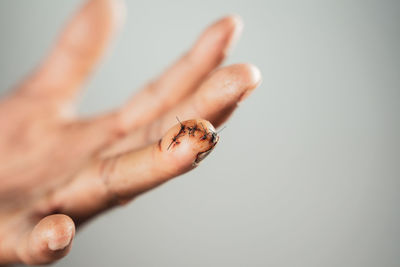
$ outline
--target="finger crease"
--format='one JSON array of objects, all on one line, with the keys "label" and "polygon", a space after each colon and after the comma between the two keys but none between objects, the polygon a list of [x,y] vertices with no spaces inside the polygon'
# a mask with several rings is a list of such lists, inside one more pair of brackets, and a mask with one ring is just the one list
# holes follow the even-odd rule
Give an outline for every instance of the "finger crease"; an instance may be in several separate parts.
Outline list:
[{"label": "finger crease", "polygon": [[108,159],[105,159],[102,163],[100,167],[100,178],[105,186],[106,189],[111,199],[111,203],[114,204],[119,203],[121,198],[120,197],[115,191],[111,189],[111,181],[113,173],[114,173],[118,163],[119,159],[120,158],[122,154],[120,154]]}]

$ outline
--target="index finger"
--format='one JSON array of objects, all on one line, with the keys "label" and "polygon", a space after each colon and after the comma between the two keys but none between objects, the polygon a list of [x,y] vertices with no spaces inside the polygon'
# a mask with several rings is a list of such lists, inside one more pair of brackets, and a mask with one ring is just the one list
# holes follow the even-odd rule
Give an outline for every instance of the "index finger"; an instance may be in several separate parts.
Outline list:
[{"label": "index finger", "polygon": [[110,157],[97,159],[80,172],[72,182],[51,196],[50,202],[57,210],[70,216],[79,224],[101,211],[119,203],[123,203],[142,193],[151,189],[171,179],[196,167],[213,149],[218,142],[219,138],[213,126],[207,121],[198,119],[180,122],[170,129],[159,141],[138,150],[131,151]]}]

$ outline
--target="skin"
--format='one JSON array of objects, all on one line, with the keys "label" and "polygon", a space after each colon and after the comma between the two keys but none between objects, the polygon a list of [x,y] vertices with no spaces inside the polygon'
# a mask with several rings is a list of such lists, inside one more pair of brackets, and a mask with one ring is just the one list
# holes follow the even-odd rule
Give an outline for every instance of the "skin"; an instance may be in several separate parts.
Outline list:
[{"label": "skin", "polygon": [[[241,19],[236,16],[228,16],[217,21],[206,29],[188,52],[156,79],[152,81],[124,105],[110,112],[89,118],[81,118],[74,113],[80,86],[91,72],[117,29],[121,26],[123,6],[119,0],[90,0],[82,7],[66,26],[55,45],[41,65],[0,102],[0,264],[14,263],[43,264],[52,262],[65,256],[70,250],[76,227],[108,209],[124,204],[140,194],[194,168],[215,146],[219,139],[213,126],[218,127],[227,120],[237,106],[260,83],[260,74],[257,68],[249,64],[237,64],[218,68],[239,35],[242,27]],[[183,121],[178,123],[176,116]]]}]

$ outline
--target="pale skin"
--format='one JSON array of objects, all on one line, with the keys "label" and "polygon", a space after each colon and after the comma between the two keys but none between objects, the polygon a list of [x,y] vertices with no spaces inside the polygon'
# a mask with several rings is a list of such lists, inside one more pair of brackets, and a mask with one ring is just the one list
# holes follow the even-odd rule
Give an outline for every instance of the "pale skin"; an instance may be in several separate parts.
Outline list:
[{"label": "pale skin", "polygon": [[50,263],[63,257],[69,252],[76,228],[93,217],[109,209],[128,202],[140,194],[194,168],[214,147],[219,139],[213,126],[218,127],[225,122],[236,108],[260,82],[261,77],[257,68],[250,64],[236,64],[224,67],[219,66],[240,34],[243,24],[238,16],[226,16],[207,28],[189,50],[160,76],[145,86],[124,105],[110,112],[89,118],[78,117],[75,112],[76,100],[81,86],[96,65],[116,30],[121,26],[124,5],[118,0],[89,0],[66,25],[58,40],[42,64],[0,102],[0,264],[16,263],[39,264]]}]

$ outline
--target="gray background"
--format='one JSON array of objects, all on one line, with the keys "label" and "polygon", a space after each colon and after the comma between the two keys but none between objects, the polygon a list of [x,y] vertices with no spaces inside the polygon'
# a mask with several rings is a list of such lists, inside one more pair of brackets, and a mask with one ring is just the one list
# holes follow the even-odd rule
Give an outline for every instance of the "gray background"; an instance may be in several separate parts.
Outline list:
[{"label": "gray background", "polygon": [[[142,84],[161,71],[188,47],[203,27],[220,16],[229,13],[241,14],[245,22],[244,36],[227,63],[248,61],[260,66],[264,82],[241,107],[229,123],[216,150],[199,168],[139,198],[129,205],[100,217],[81,230],[75,241],[70,255],[55,266],[336,266],[400,266],[400,183],[399,179],[400,81],[400,3],[396,1],[257,1],[232,0],[172,1],[129,1],[126,25],[93,78],[87,85],[87,93],[83,98],[81,113],[88,114],[111,108],[121,103]],[[58,30],[81,1],[36,0],[32,1],[1,0],[0,5],[0,90],[7,91],[37,64],[56,36]]]}]

